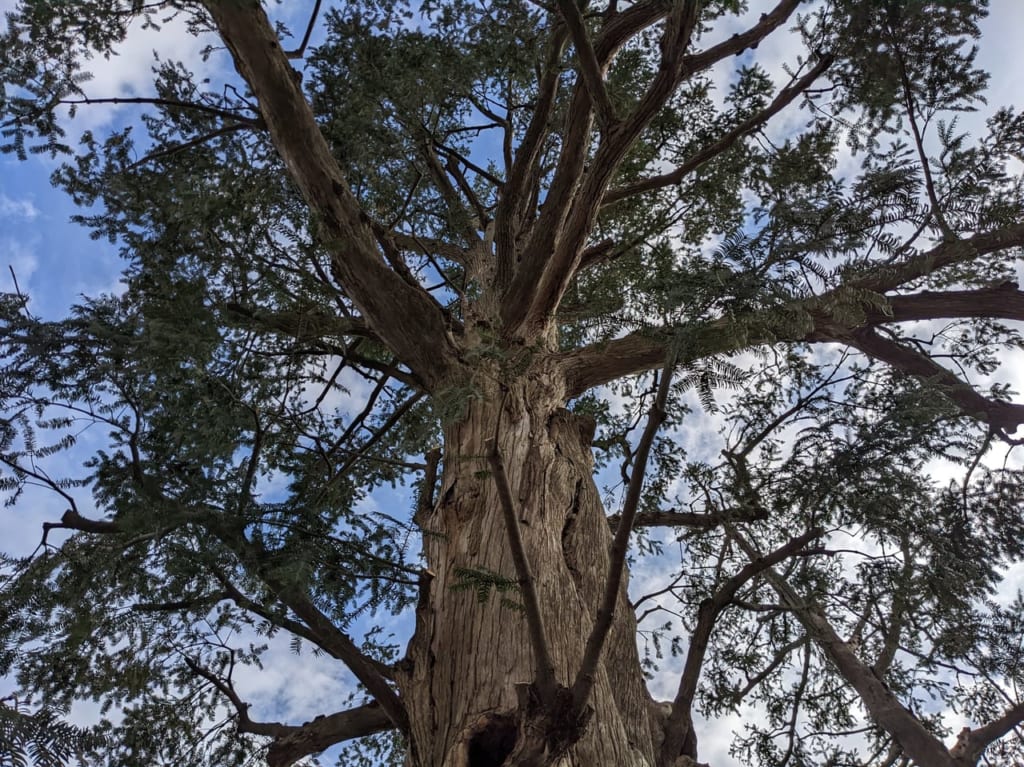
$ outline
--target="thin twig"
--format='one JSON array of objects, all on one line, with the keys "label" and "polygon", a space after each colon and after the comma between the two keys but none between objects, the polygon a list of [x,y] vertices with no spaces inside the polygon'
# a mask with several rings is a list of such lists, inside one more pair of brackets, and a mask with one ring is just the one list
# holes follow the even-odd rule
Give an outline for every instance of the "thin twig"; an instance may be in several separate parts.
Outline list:
[{"label": "thin twig", "polygon": [[284,52],[288,59],[293,59],[302,58],[308,45],[317,18],[321,7],[322,0],[316,0],[314,7],[303,38],[298,48],[294,50]]}]

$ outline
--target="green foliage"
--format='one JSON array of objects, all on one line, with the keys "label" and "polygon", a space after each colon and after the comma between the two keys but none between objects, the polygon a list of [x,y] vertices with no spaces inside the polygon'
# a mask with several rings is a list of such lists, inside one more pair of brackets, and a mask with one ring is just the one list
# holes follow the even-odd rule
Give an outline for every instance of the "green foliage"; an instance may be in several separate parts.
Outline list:
[{"label": "green foliage", "polygon": [[[490,599],[492,591],[498,594],[517,593],[521,590],[517,581],[485,568],[456,568],[454,573],[459,580],[451,586],[453,591],[474,591],[478,602],[485,603]],[[500,605],[520,612],[524,609],[521,603],[503,595],[500,599]]]},{"label": "green foliage", "polygon": [[15,698],[0,699],[0,764],[4,767],[59,767],[84,754],[88,748],[98,747],[102,742],[97,738],[63,720],[65,711],[45,706],[34,710],[26,703]]},{"label": "green foliage", "polygon": [[[541,339],[509,339],[500,326],[505,295],[492,255],[517,259],[552,198],[562,160],[578,147],[578,165],[592,169],[604,126],[570,146],[578,57],[558,16],[533,1],[371,0],[326,7],[304,60],[292,59],[319,126],[389,266],[432,296],[469,375],[432,393],[366,322],[355,286],[336,276],[348,253],[318,239],[318,224],[266,131],[253,97],[231,72],[204,78],[189,63],[155,61],[151,103],[106,130],[69,138],[72,117],[89,91],[89,58],[109,57],[135,28],[176,20],[205,35],[211,23],[197,2],[18,3],[0,37],[0,149],[23,159],[36,152],[61,159],[51,180],[81,207],[75,221],[118,248],[126,264],[120,294],[86,297],[61,320],[34,317],[25,295],[0,295],[0,491],[9,507],[33,504],[41,488],[68,510],[31,555],[1,561],[0,672],[47,706],[0,706],[0,755],[9,742],[10,764],[60,764],[80,754],[109,765],[258,763],[267,738],[236,730],[242,718],[225,690],[262,667],[283,635],[302,653],[311,645],[308,615],[316,614],[384,668],[401,660],[400,641],[377,625],[415,612],[424,578],[415,508],[434,505],[435,486],[421,487],[424,455],[485,409],[487,397],[527,375],[550,376],[559,352],[599,352],[629,334],[678,350],[680,363],[646,475],[639,513],[679,511],[704,520],[667,531],[638,531],[632,562],[675,578],[649,609],[684,617],[641,624],[648,674],[685,651],[699,606],[751,563],[723,519],[767,553],[815,525],[827,534],[777,569],[880,669],[888,687],[940,733],[942,705],[978,722],[995,718],[1021,679],[1022,600],[1005,597],[1005,574],[1022,561],[1021,472],[991,459],[996,432],[966,418],[937,384],[815,342],[884,324],[888,341],[945,363],[968,381],[986,381],[1023,338],[1011,322],[969,316],[930,326],[889,324],[892,295],[857,280],[898,276],[907,260],[937,245],[1021,223],[1024,183],[1013,167],[1024,157],[1024,115],[994,107],[983,135],[968,135],[957,120],[985,103],[974,47],[987,2],[834,0],[801,6],[788,66],[796,77],[829,54],[828,85],[804,94],[766,127],[757,120],[782,91],[750,49],[724,71],[695,69],[622,153],[605,203],[588,212],[581,266]],[[762,578],[750,579],[717,620],[696,696],[698,712],[713,718],[753,704],[764,716],[737,734],[733,754],[752,765],[859,763],[857,732],[881,755],[890,743]],[[583,394],[568,406],[596,420],[595,461],[611,512],[637,469],[635,447],[657,387],[642,371]],[[645,104],[645,88],[662,73],[659,21],[622,43],[603,74],[609,102],[621,116]],[[1019,248],[898,279],[902,293],[989,287],[1017,277]],[[517,579],[469,564],[450,588],[519,612]],[[748,3],[708,0],[688,55],[709,51]],[[405,744],[387,732],[345,747],[339,764],[400,764]],[[504,210],[515,154],[532,136],[540,129],[524,198]],[[103,720],[87,734],[61,720],[72,702],[100,700]],[[600,3],[583,9],[587,30],[655,5]],[[494,239],[499,209],[523,228],[512,242]],[[673,183],[626,191],[707,154]],[[547,64],[553,79],[550,112],[533,121]],[[992,760],[1021,760],[1019,738],[992,746]],[[1011,393],[998,383],[978,392],[998,403]],[[389,493],[422,487],[411,504]]]}]

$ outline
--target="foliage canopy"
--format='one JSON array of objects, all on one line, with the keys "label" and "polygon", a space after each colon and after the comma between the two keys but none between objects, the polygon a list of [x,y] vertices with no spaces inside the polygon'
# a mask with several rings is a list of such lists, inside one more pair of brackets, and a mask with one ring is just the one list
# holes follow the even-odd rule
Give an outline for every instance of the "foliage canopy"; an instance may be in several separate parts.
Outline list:
[{"label": "foliage canopy", "polygon": [[[675,668],[674,700],[654,707],[642,764],[671,767],[706,758],[696,737],[738,712],[759,712],[732,736],[732,756],[749,765],[1008,764],[1024,758],[1024,612],[1005,575],[1024,560],[1023,474],[993,458],[1024,419],[1007,386],[990,382],[1007,350],[1020,350],[1024,297],[1016,282],[1024,237],[1024,118],[1010,107],[988,107],[975,57],[986,0],[786,0],[751,11],[743,0],[494,2],[371,0],[296,9],[242,0],[84,0],[75,4],[25,0],[9,12],[0,45],[0,142],[7,153],[58,157],[53,183],[81,205],[80,223],[118,247],[126,262],[121,293],[84,298],[64,319],[40,318],[20,292],[0,299],[0,487],[14,507],[41,485],[67,503],[33,554],[0,560],[0,669],[30,695],[28,707],[0,707],[0,763],[24,764],[30,751],[110,764],[289,764],[344,742],[343,763],[430,763],[416,742],[408,656],[390,627],[406,632],[424,605],[463,599],[530,627],[547,762],[525,753],[525,726],[505,745],[468,744],[466,764],[553,764],[587,728],[588,675],[560,667],[580,728],[556,732],[541,663],[544,638],[531,576],[516,553],[517,524],[509,512],[509,571],[467,560],[439,596],[427,547],[457,545],[431,525],[475,481],[506,499],[500,452],[466,463],[461,436],[478,417],[497,435],[515,400],[593,420],[592,450],[612,532],[633,533],[629,561],[647,593],[632,591],[644,671]],[[303,725],[239,695],[235,682],[260,673],[269,646],[281,640],[340,660],[359,683],[333,711]],[[205,62],[156,61],[151,93],[128,97],[91,91],[88,65],[146,25],[181,25],[210,44]],[[71,136],[71,115],[109,103],[133,106],[111,131]],[[87,734],[58,722],[57,713],[86,698],[102,701],[105,720]],[[375,491],[409,488],[408,508],[380,509]],[[982,109],[985,133],[970,136],[958,122]],[[551,577],[526,534],[538,581]],[[784,38],[782,64],[763,53]],[[518,493],[524,464],[507,466]],[[611,545],[609,574],[626,554]],[[602,623],[594,599],[586,625]]]}]

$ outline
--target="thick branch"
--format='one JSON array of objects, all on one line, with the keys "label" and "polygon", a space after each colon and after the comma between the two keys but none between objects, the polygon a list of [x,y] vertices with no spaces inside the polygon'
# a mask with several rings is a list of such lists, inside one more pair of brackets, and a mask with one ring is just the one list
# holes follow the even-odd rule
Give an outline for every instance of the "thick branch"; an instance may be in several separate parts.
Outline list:
[{"label": "thick branch", "polygon": [[331,252],[335,273],[365,319],[394,353],[433,389],[454,378],[456,350],[446,328],[441,308],[425,291],[404,281],[383,262],[368,217],[360,208],[317,125],[315,118],[268,18],[259,4],[207,1],[205,5],[233,57],[237,69],[255,94],[270,135],[292,178],[319,222],[324,243]]},{"label": "thick branch", "polygon": [[[636,515],[633,525],[634,529],[649,527],[684,527],[708,530],[722,525],[727,518],[733,521],[753,521],[767,518],[766,512],[762,509],[740,510],[728,515],[713,513],[706,513],[667,511],[642,512]],[[610,528],[615,531],[620,523],[621,515],[616,514],[607,518]]]},{"label": "thick branch", "polygon": [[236,711],[238,732],[275,738],[267,751],[266,759],[269,767],[289,767],[303,757],[323,751],[333,745],[352,739],[391,729],[393,725],[381,707],[375,702],[326,716],[320,716],[300,726],[271,722],[255,722],[249,715],[249,704],[242,701],[232,686],[190,658],[185,657],[185,662],[192,672],[208,681],[231,702]]},{"label": "thick branch", "polygon": [[875,359],[885,362],[895,368],[920,378],[939,389],[946,396],[967,413],[1003,431],[1012,432],[1024,421],[1024,405],[987,399],[967,383],[926,355],[882,336],[869,327],[854,331],[851,337],[834,340],[850,345]]},{"label": "thick branch", "polygon": [[209,530],[239,557],[243,564],[261,579],[281,602],[289,608],[309,629],[318,645],[343,662],[380,705],[393,724],[404,732],[408,730],[408,719],[404,704],[380,672],[374,661],[363,654],[350,637],[338,628],[299,587],[282,579],[272,566],[263,550],[249,541],[239,529],[229,523],[207,525]]},{"label": "thick branch", "polygon": [[954,264],[967,263],[987,254],[1016,247],[1024,246],[1024,222],[1004,227],[995,231],[980,233],[966,239],[941,243],[930,250],[907,259],[900,263],[875,267],[862,276],[849,281],[845,286],[880,293],[892,291],[908,283]]},{"label": "thick branch", "polygon": [[950,318],[994,318],[1024,321],[1024,294],[1012,280],[987,288],[971,290],[930,292],[926,291],[914,294],[887,297],[890,313],[872,312],[866,317],[869,323],[876,324]]},{"label": "thick branch", "polygon": [[315,311],[294,312],[268,311],[234,302],[229,302],[223,306],[229,319],[240,321],[289,336],[299,340],[317,340],[327,337],[341,338],[352,336],[376,338],[370,328],[361,321]]},{"label": "thick branch", "polygon": [[950,751],[953,757],[960,763],[967,765],[974,765],[985,749],[992,743],[1019,725],[1024,721],[1024,703],[1018,703],[1006,711],[1003,715],[989,723],[976,729],[964,728],[959,735],[957,742]]},{"label": "thick branch", "polygon": [[686,72],[690,74],[699,72],[730,56],[738,55],[747,49],[754,48],[772,32],[785,23],[802,0],[784,0],[768,13],[762,14],[757,24],[744,32],[735,34],[727,40],[699,53],[683,57],[683,66]]},{"label": "thick branch", "polygon": [[611,628],[615,607],[619,597],[629,540],[639,504],[648,458],[658,430],[666,417],[665,409],[677,356],[674,350],[665,365],[657,394],[648,417],[648,422],[637,448],[621,517],[609,554],[609,569],[606,577],[603,595],[593,627],[587,641],[580,667],[572,686],[572,703],[574,713],[578,716],[582,714],[595,682],[597,669],[605,642]]},{"label": "thick branch", "polygon": [[615,110],[604,83],[604,76],[601,63],[597,59],[580,10],[574,0],[558,0],[558,6],[569,30],[579,63],[582,80],[589,93],[591,99],[595,105],[599,124],[606,129],[615,124],[616,120]]},{"label": "thick branch", "polygon": [[[811,541],[821,536],[824,531],[820,528],[814,528],[791,540],[781,547],[761,558],[754,559],[726,581],[712,596],[702,601],[698,611],[697,623],[690,640],[684,669],[671,714],[666,722],[660,764],[673,766],[683,749],[692,728],[692,706],[705,656],[715,624],[720,613],[732,602],[740,588],[769,568],[784,561]],[[696,753],[686,753],[687,756],[696,757]]]},{"label": "thick branch", "polygon": [[316,718],[302,726],[290,728],[288,732],[277,737],[268,750],[266,757],[268,767],[288,767],[303,757],[323,751],[336,744],[355,738],[367,736],[393,728],[393,724],[380,706],[374,701],[359,707]]},{"label": "thick branch", "polygon": [[[908,756],[919,764],[931,767],[952,767],[955,763],[945,747],[893,694],[868,666],[859,659],[851,647],[838,636],[821,607],[812,601],[801,598],[784,578],[769,567],[764,570],[764,577],[778,594],[783,604],[790,609],[849,685],[857,692],[874,722],[893,736]],[[756,561],[761,558],[760,552],[737,529],[731,528],[730,533],[751,560]]]}]

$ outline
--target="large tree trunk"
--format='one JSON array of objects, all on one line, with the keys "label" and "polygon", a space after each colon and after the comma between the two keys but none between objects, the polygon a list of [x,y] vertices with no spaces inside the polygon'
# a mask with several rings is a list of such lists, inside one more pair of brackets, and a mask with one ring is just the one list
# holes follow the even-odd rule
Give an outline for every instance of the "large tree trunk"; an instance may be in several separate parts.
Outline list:
[{"label": "large tree trunk", "polygon": [[[534,661],[524,614],[493,593],[482,602],[474,589],[457,589],[461,570],[488,570],[514,580],[516,576],[494,477],[488,469],[486,441],[496,436],[515,500],[524,542],[535,576],[550,648],[560,685],[571,685],[596,613],[608,566],[611,535],[592,474],[593,421],[564,410],[564,386],[560,374],[536,371],[503,387],[493,384],[466,403],[464,416],[446,427],[445,463],[440,495],[431,515],[421,521],[427,563],[433,576],[417,613],[416,633],[410,647],[407,675],[399,681],[411,723],[411,763],[417,767],[482,767],[501,765],[521,737],[526,686],[535,678]],[[635,644],[635,621],[623,587],[590,702],[593,713],[580,739],[563,755],[541,761],[562,766],[614,765],[644,767],[654,764],[655,736],[651,726],[650,705]]]}]

